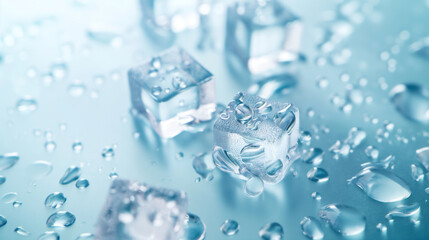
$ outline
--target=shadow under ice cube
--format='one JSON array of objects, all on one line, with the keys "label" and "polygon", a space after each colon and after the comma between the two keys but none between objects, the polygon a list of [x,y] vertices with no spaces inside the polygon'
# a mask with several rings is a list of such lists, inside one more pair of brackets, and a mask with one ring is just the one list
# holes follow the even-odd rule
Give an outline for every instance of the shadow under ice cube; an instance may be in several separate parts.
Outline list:
[{"label": "shadow under ice cube", "polygon": [[300,48],[302,29],[302,23],[300,19],[292,13],[276,0],[252,0],[237,3],[229,8],[227,14],[227,25],[226,42],[227,60],[231,63],[233,70],[238,71],[244,70],[249,73],[254,80],[258,80],[280,74],[290,71],[289,65],[294,62],[300,60]]},{"label": "shadow under ice cube", "polygon": [[179,239],[183,233],[183,224],[185,219],[187,208],[187,199],[185,193],[183,192],[159,188],[154,188],[142,183],[121,179],[115,179],[112,184],[109,192],[107,200],[98,220],[96,239],[103,240],[115,240],[119,239],[134,240],[166,240]]},{"label": "shadow under ice cube", "polygon": [[211,120],[216,109],[214,86],[214,82],[212,74],[203,67],[181,48],[170,48],[151,60],[145,64],[131,69],[128,73],[132,104],[134,108],[148,120],[158,134],[162,137],[167,138],[171,138],[188,129],[191,129],[191,125]]},{"label": "shadow under ice cube", "polygon": [[219,116],[215,123],[213,133],[214,131],[215,148],[213,154],[213,159],[217,167],[223,171],[235,174],[243,178],[248,178],[253,176],[257,176],[266,182],[278,182],[282,180],[293,161],[297,159],[295,152],[299,135],[299,112],[297,108],[287,103],[282,103],[264,99],[256,96],[239,93],[235,98]]}]

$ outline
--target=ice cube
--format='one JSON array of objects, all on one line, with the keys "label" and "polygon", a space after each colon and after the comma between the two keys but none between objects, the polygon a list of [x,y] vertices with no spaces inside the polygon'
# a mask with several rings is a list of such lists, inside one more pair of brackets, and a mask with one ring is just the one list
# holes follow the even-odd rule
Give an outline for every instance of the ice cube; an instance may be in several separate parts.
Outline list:
[{"label": "ice cube", "polygon": [[165,240],[178,239],[183,233],[183,224],[185,219],[187,208],[187,198],[184,192],[152,187],[142,183],[121,179],[115,179],[112,184],[109,192],[107,200],[98,220],[96,239],[109,240],[123,239],[132,240]]},{"label": "ice cube", "polygon": [[236,174],[244,178],[248,178],[255,175],[267,182],[278,182],[282,180],[293,161],[298,157],[295,152],[299,135],[299,112],[297,108],[290,104],[277,102],[261,98],[257,96],[239,93],[227,107],[219,116],[215,123],[213,133],[214,131],[215,148],[213,154],[214,161],[218,168],[224,171]]},{"label": "ice cube", "polygon": [[276,0],[252,0],[237,3],[228,8],[227,19],[226,47],[228,60],[234,70],[240,72],[244,69],[253,79],[258,80],[291,71],[290,64],[300,59],[299,53],[301,40],[302,27],[302,23],[299,18],[292,13]]},{"label": "ice cube", "polygon": [[200,18],[198,8],[200,4],[200,0],[179,0],[181,1],[173,0],[140,0],[141,9],[143,14],[143,19],[145,26],[158,35],[164,35],[168,36],[168,34],[181,32],[185,30],[198,28],[200,22]]},{"label": "ice cube", "polygon": [[181,48],[174,47],[163,52],[158,56],[153,58],[145,64],[131,69],[128,73],[132,104],[135,109],[148,120],[155,130],[161,137],[170,138],[188,129],[191,124],[208,121],[212,119],[212,115],[216,108],[214,86],[214,82],[212,74],[208,71]]}]

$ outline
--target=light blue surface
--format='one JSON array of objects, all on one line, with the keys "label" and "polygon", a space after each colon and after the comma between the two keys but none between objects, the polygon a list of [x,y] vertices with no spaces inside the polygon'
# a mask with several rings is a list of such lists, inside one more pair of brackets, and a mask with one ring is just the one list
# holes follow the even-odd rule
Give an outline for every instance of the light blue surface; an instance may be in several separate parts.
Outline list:
[{"label": "light blue surface", "polygon": [[[338,140],[344,140],[352,127],[360,127],[367,132],[367,139],[347,157],[334,160],[331,153],[326,153],[321,166],[329,172],[329,182],[315,183],[308,180],[305,175],[312,166],[298,161],[293,167],[298,174],[296,178],[290,173],[278,185],[267,185],[263,194],[257,198],[249,198],[243,192],[243,182],[216,171],[213,181],[194,182],[197,176],[192,167],[192,155],[211,150],[213,146],[212,133],[184,134],[172,140],[163,141],[141,133],[137,140],[134,136],[142,127],[138,122],[134,122],[129,112],[131,106],[126,71],[166,47],[163,43],[150,41],[141,29],[140,9],[137,1],[107,1],[103,0],[54,1],[0,0],[1,52],[3,56],[0,65],[0,153],[18,152],[21,160],[13,167],[0,173],[8,178],[0,188],[0,196],[9,192],[18,192],[17,200],[24,203],[18,208],[0,202],[0,214],[8,218],[8,223],[0,229],[0,239],[35,239],[47,229],[45,222],[54,211],[44,207],[44,199],[52,192],[63,192],[68,201],[59,209],[75,213],[76,223],[68,228],[57,230],[62,239],[74,239],[82,232],[93,232],[110,183],[109,174],[115,170],[121,177],[142,181],[152,185],[184,190],[188,195],[190,212],[198,215],[207,225],[207,239],[258,239],[258,230],[268,222],[277,221],[284,227],[285,239],[304,239],[299,223],[306,216],[317,216],[318,209],[326,204],[339,203],[355,207],[366,216],[366,230],[362,235],[348,239],[429,239],[429,211],[425,189],[429,185],[427,179],[420,183],[412,180],[410,166],[417,163],[415,150],[429,145],[428,137],[423,134],[429,127],[406,119],[398,113],[388,99],[388,90],[397,84],[407,82],[421,83],[428,90],[429,62],[408,52],[409,44],[428,35],[429,9],[427,1],[405,1],[369,0],[362,3],[376,3],[374,14],[364,16],[364,21],[356,26],[351,36],[340,43],[339,49],[346,47],[352,51],[351,59],[343,66],[317,66],[314,61],[320,54],[316,47],[321,30],[329,25],[325,20],[336,8],[335,1],[306,0],[300,1],[288,1],[288,6],[305,21],[302,50],[309,61],[298,70],[298,86],[289,94],[276,99],[295,104],[301,111],[301,129],[313,132],[312,146],[322,148],[325,152]],[[362,169],[360,164],[369,161],[363,150],[369,145],[375,145],[380,151],[380,159],[392,154],[396,157],[394,172],[408,183],[412,192],[409,198],[398,203],[380,203],[371,199],[355,185],[349,185],[346,181]],[[249,88],[249,80],[234,77],[228,70],[222,50],[223,42],[224,19],[218,17],[215,29],[215,49],[197,50],[201,32],[197,30],[180,34],[175,42],[188,51],[216,77],[217,101],[225,104],[230,101],[235,93]],[[368,85],[363,88],[364,95],[373,97],[373,103],[354,107],[350,114],[345,114],[332,104],[330,99],[333,94],[344,96],[347,84],[338,79],[341,73],[348,73],[352,84],[362,77],[368,78]],[[421,205],[420,224],[416,225],[407,219],[400,219],[389,225],[384,216],[397,205],[416,203]],[[84,190],[77,189],[74,184],[60,185],[58,181],[70,165],[82,165],[82,176],[90,181],[90,186]],[[94,23],[118,30],[121,38],[113,38],[115,47],[89,38],[88,27]],[[49,72],[52,63],[61,62],[61,57],[67,62],[68,76],[45,87],[41,76]],[[30,164],[38,160],[50,161],[54,166],[51,174],[33,183],[29,178]],[[13,110],[18,99],[26,95],[32,95],[38,102],[38,109],[30,114],[21,114]],[[52,152],[45,152],[45,136],[34,136],[33,129],[51,130],[58,147]],[[224,236],[219,229],[225,219],[235,219],[240,225],[240,231],[233,237]],[[376,130],[383,127],[385,119],[396,125],[388,140],[376,143]],[[78,80],[85,84],[86,90],[81,97],[71,97],[68,92],[68,86]],[[397,61],[395,72],[388,72],[387,63],[379,58],[383,51],[396,52],[399,47],[399,53],[389,55]],[[108,162],[101,157],[102,148],[117,144],[114,158]],[[81,140],[85,147],[78,155],[71,150],[74,140]],[[323,227],[326,239],[343,239],[328,227]],[[12,231],[20,225],[32,234],[27,238],[20,236]],[[314,124],[325,125],[331,132],[316,134],[312,128]],[[320,76],[328,78],[329,86],[323,90],[315,84]],[[323,195],[320,203],[312,199],[311,194],[316,191]],[[410,33],[409,39],[398,41],[401,33],[404,29]],[[379,77],[384,77],[388,87],[383,92],[379,83]],[[384,235],[375,226],[381,222],[388,227]],[[316,114],[312,119],[305,114],[310,107]],[[366,116],[379,119],[376,124],[364,120]],[[103,84],[93,79],[99,75],[106,76]],[[175,159],[178,152],[184,152],[183,160]],[[396,135],[407,138],[409,142],[398,141]],[[115,72],[120,72],[120,79],[111,78]],[[61,123],[67,123],[66,131],[60,128]],[[31,78],[32,73],[31,68],[36,69],[36,76]]]}]

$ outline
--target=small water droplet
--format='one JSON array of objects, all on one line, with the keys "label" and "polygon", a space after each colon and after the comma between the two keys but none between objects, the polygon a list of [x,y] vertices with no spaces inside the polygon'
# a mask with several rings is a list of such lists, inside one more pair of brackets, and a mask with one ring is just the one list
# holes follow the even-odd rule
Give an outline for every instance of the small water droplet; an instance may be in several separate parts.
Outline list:
[{"label": "small water droplet", "polygon": [[327,171],[325,169],[321,168],[313,167],[315,168],[310,169],[307,173],[307,178],[312,181],[315,182],[325,182],[329,180],[329,175]]},{"label": "small water droplet", "polygon": [[421,167],[414,164],[411,164],[411,175],[414,181],[420,182],[423,181],[424,177],[424,171]]},{"label": "small water droplet", "polygon": [[[427,172],[428,170],[429,172],[429,147],[424,147],[417,150],[416,151],[417,157],[419,162],[423,165]],[[1,171],[1,166],[0,169]],[[0,160],[1,162],[1,158]]]},{"label": "small water droplet", "polygon": [[186,88],[188,84],[185,78],[182,77],[178,75],[172,77],[172,86],[176,89],[182,89]]},{"label": "small water droplet", "polygon": [[51,74],[55,80],[60,80],[65,78],[67,74],[68,70],[67,65],[63,63],[56,63],[58,64],[53,64],[51,67]]},{"label": "small water droplet", "polygon": [[320,201],[322,198],[321,194],[318,192],[313,192],[311,195],[312,198],[318,201]]},{"label": "small water droplet", "polygon": [[81,168],[76,166],[70,166],[65,172],[61,179],[59,180],[60,184],[65,185],[77,180],[80,176],[81,172]]},{"label": "small water droplet", "polygon": [[53,231],[47,231],[45,232],[38,237],[37,240],[60,240],[60,235]]},{"label": "small water droplet", "polygon": [[353,235],[357,235],[365,230],[366,222],[366,218],[359,211],[352,207],[346,205],[338,204],[330,204],[322,207],[319,213],[320,218],[329,223],[330,227],[336,232],[346,236]]},{"label": "small water droplet", "polygon": [[387,231],[387,227],[383,224],[382,223],[378,223],[376,226],[377,229],[382,232],[386,232]]},{"label": "small water droplet", "polygon": [[21,113],[26,114],[33,112],[37,109],[38,105],[37,101],[33,98],[29,96],[25,96],[17,101],[16,106],[16,110]]},{"label": "small water droplet", "polygon": [[110,160],[114,157],[115,153],[114,148],[110,146],[111,147],[106,147],[102,150],[102,154],[101,154],[104,159],[106,160]]},{"label": "small water droplet", "polygon": [[83,149],[83,143],[80,141],[76,140],[72,145],[72,150],[76,153],[80,153]]},{"label": "small water droplet", "polygon": [[68,86],[68,92],[70,96],[74,97],[78,97],[82,96],[85,92],[86,91],[86,87],[85,84],[77,82],[75,83],[73,83]]},{"label": "small water droplet", "polygon": [[302,232],[303,234],[304,235],[309,238],[315,240],[319,239],[323,239],[324,235],[321,224],[320,223],[316,218],[309,216],[303,218],[300,223]]},{"label": "small water droplet", "polygon": [[248,179],[245,184],[245,193],[250,196],[253,197],[259,196],[264,190],[264,183],[262,179],[258,177],[255,176]]},{"label": "small water droplet", "polygon": [[220,148],[216,148],[213,152],[212,155],[213,161],[218,168],[223,171],[231,173],[239,174],[239,165],[238,160],[231,156],[224,150]]},{"label": "small water droplet", "polygon": [[49,217],[46,222],[47,227],[51,228],[56,227],[62,228],[63,227],[68,227],[74,224],[75,220],[76,220],[75,216],[71,213],[67,211],[59,211],[54,213],[50,216]]},{"label": "small water droplet", "polygon": [[190,213],[188,213],[184,221],[184,233],[180,240],[202,240],[205,238],[206,228],[205,224],[204,224],[198,216]]},{"label": "small water droplet", "polygon": [[277,159],[277,160],[271,163],[267,166],[265,170],[266,170],[267,175],[269,175],[271,177],[275,176],[281,173],[283,169],[283,162],[279,159]]},{"label": "small water droplet", "polygon": [[345,143],[350,145],[351,148],[355,148],[361,144],[365,139],[367,135],[366,132],[359,128],[355,127],[354,127],[350,129],[347,139],[346,138]]},{"label": "small water droplet", "polygon": [[365,150],[365,152],[366,156],[372,160],[374,160],[378,159],[379,155],[379,151],[376,147],[369,145],[371,146],[368,146]]},{"label": "small water droplet", "polygon": [[227,219],[221,226],[220,229],[223,234],[227,236],[232,236],[237,234],[239,230],[239,226],[240,227],[237,221],[231,219]]},{"label": "small water droplet", "polygon": [[235,114],[237,121],[241,123],[241,124],[245,124],[249,122],[253,117],[254,113],[252,109],[247,105],[243,103],[239,103],[235,108]]},{"label": "small water droplet", "polygon": [[1,175],[0,176],[0,185],[4,184],[6,181],[6,177]]},{"label": "small water droplet", "polygon": [[19,159],[19,154],[15,152],[11,153],[6,153],[2,155],[0,155],[0,171],[6,170],[12,167],[16,164]]},{"label": "small water droplet", "polygon": [[13,207],[17,208],[21,206],[23,203],[19,201],[15,201],[12,203]]},{"label": "small water droplet", "polygon": [[405,84],[401,84],[397,85],[391,90],[390,95],[390,99],[396,108],[403,116],[407,118],[418,122],[425,123],[429,122],[429,91],[425,89],[420,85],[412,83]]},{"label": "small water droplet", "polygon": [[7,220],[4,216],[0,215],[0,228],[6,225],[8,221]]},{"label": "small water droplet", "polygon": [[402,200],[407,198],[411,195],[411,191],[408,185],[400,178],[394,174],[386,170],[381,168],[371,167],[367,167],[360,172],[348,181],[355,184],[360,188],[371,198],[377,201],[384,202],[394,202]]},{"label": "small water droplet", "polygon": [[75,240],[93,240],[95,239],[95,235],[91,233],[83,233],[79,235]]},{"label": "small water droplet", "polygon": [[256,143],[252,143],[245,146],[241,149],[240,154],[241,158],[243,162],[250,162],[255,160],[264,158],[265,154],[265,149],[263,145],[260,145]]},{"label": "small water droplet", "polygon": [[184,153],[182,152],[178,152],[176,155],[176,160],[183,160],[184,156]]},{"label": "small water droplet", "polygon": [[49,152],[53,152],[56,148],[56,142],[52,140],[49,140],[45,142],[44,146],[46,151]]},{"label": "small water droplet", "polygon": [[45,207],[50,208],[59,208],[65,203],[67,199],[62,192],[55,192],[48,195],[45,200]]},{"label": "small water droplet", "polygon": [[278,223],[277,222],[273,222],[267,224],[260,229],[258,233],[262,240],[282,240],[284,235],[284,231],[282,226]]},{"label": "small water droplet", "polygon": [[119,175],[115,172],[111,172],[109,175],[109,178],[112,179],[112,180],[117,178],[118,176]]},{"label": "small water droplet", "polygon": [[318,148],[311,148],[308,152],[303,155],[303,161],[306,163],[314,165],[318,165],[323,161],[323,157],[324,153],[322,149]]},{"label": "small water droplet", "polygon": [[15,227],[14,232],[22,236],[30,236],[30,232],[29,232],[22,227],[20,226],[16,228]]},{"label": "small water droplet", "polygon": [[213,161],[213,159],[211,155],[207,153],[201,153],[194,157],[193,162],[193,167],[196,173],[200,175],[202,179],[208,180],[208,179],[212,178],[212,173],[213,171],[216,167]]},{"label": "small water droplet", "polygon": [[162,92],[163,89],[159,86],[154,86],[151,88],[151,92],[153,96],[159,96]]},{"label": "small water droplet", "polygon": [[385,217],[386,217],[386,219],[392,220],[396,218],[403,218],[408,217],[415,218],[419,216],[420,212],[420,205],[417,203],[413,203],[415,204],[407,205],[400,205],[395,208],[388,213]]},{"label": "small water droplet", "polygon": [[85,188],[89,187],[90,184],[88,180],[84,178],[80,179],[79,178],[76,182],[75,186],[77,187],[75,188],[82,189],[87,189]]},{"label": "small water droplet", "polygon": [[15,192],[9,192],[7,193],[6,193],[2,196],[1,201],[6,204],[14,202],[17,198],[17,193]]}]

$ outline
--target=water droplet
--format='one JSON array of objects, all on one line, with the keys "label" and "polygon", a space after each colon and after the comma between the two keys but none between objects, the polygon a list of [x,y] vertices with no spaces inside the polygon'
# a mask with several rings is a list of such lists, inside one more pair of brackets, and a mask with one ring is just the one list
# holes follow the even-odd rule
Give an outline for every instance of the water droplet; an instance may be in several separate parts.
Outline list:
[{"label": "water droplet", "polygon": [[293,113],[291,109],[290,110],[291,105],[288,105],[288,106],[284,108],[275,114],[273,118],[274,123],[287,132],[289,135],[295,124],[296,120],[295,114]]},{"label": "water droplet", "polygon": [[325,169],[321,168],[314,167],[308,171],[307,174],[307,178],[312,181],[315,182],[325,182],[329,180],[329,175],[327,171]]},{"label": "water droplet", "polygon": [[241,123],[241,124],[245,124],[249,122],[253,117],[254,112],[253,111],[249,106],[243,103],[239,103],[235,108],[235,114],[237,121]]},{"label": "water droplet", "polygon": [[362,91],[359,89],[353,88],[355,89],[348,90],[347,92],[347,96],[346,96],[348,101],[354,104],[359,105],[363,103],[364,99],[364,97]]},{"label": "water droplet", "polygon": [[303,161],[306,163],[314,165],[318,165],[323,161],[323,157],[324,153],[322,149],[318,148],[311,148],[308,152],[303,155]]},{"label": "water droplet", "polygon": [[53,167],[52,163],[46,161],[40,160],[41,161],[36,161],[33,163],[28,167],[29,177],[33,180],[38,180],[48,175],[52,172],[53,168]]},{"label": "water droplet", "polygon": [[367,157],[373,160],[379,159],[378,158],[379,154],[379,150],[373,146],[369,145],[371,146],[369,146],[365,149],[365,153]]},{"label": "water droplet", "polygon": [[162,92],[162,88],[159,86],[153,86],[151,90],[152,95],[155,96],[159,96]]},{"label": "water droplet", "polygon": [[267,224],[260,229],[258,233],[260,237],[264,240],[279,240],[283,239],[284,233],[283,227],[278,223],[274,222]]},{"label": "water droplet", "polygon": [[308,146],[311,144],[312,137],[310,132],[308,131],[305,131],[301,132],[299,139],[300,143],[304,144]]},{"label": "water droplet", "polygon": [[29,236],[30,234],[30,232],[29,232],[22,227],[20,226],[16,228],[15,227],[14,232],[22,236]]},{"label": "water droplet", "polygon": [[184,153],[182,152],[178,152],[176,155],[176,160],[183,160],[184,156]]},{"label": "water droplet", "polygon": [[259,196],[264,190],[264,183],[262,179],[261,181],[261,178],[255,176],[248,179],[245,184],[245,193],[250,196],[253,197]]},{"label": "water droplet", "polygon": [[14,202],[17,198],[17,193],[15,192],[9,192],[7,193],[6,193],[2,196],[1,201],[6,204]]},{"label": "water droplet", "polygon": [[2,155],[0,155],[0,171],[6,170],[12,167],[16,164],[19,159],[19,154],[15,152],[11,153],[6,153]]},{"label": "water droplet", "polygon": [[193,167],[196,173],[200,175],[202,179],[208,180],[209,179],[213,177],[212,173],[213,171],[216,167],[213,161],[213,159],[211,155],[207,153],[201,153],[194,157],[193,162]]},{"label": "water droplet", "polygon": [[0,185],[4,184],[6,181],[6,177],[5,176],[1,176],[0,174]]},{"label": "water droplet", "polygon": [[398,206],[389,212],[385,217],[390,220],[397,218],[413,217],[412,218],[418,217],[418,216],[420,212],[420,205],[417,203],[413,203],[415,204],[407,205],[402,205]]},{"label": "water droplet", "polygon": [[0,228],[6,225],[7,224],[7,220],[4,216],[0,215]]},{"label": "water droplet", "polygon": [[172,77],[172,86],[177,89],[182,89],[186,88],[188,84],[187,83],[186,79],[178,75]]},{"label": "water droplet", "polygon": [[75,216],[71,213],[67,211],[59,211],[54,213],[47,219],[46,224],[49,228],[57,227],[61,228],[64,227],[68,227],[74,224],[75,220],[76,220]]},{"label": "water droplet", "polygon": [[190,213],[188,213],[184,221],[184,233],[180,240],[203,240],[205,237],[206,227],[205,225],[198,216]]},{"label": "water droplet", "polygon": [[382,232],[386,232],[387,231],[387,227],[383,224],[382,223],[378,223],[376,226],[377,229]]},{"label": "water droplet", "polygon": [[78,83],[73,83],[69,85],[68,90],[69,95],[73,97],[78,97],[82,96],[85,92],[86,90],[86,86],[82,83],[76,82]]},{"label": "water droplet", "polygon": [[76,140],[72,145],[72,150],[76,153],[80,153],[83,149],[83,145],[81,141]]},{"label": "water droplet", "polygon": [[254,143],[244,146],[241,150],[240,153],[241,158],[243,162],[250,162],[257,159],[261,159],[264,158],[265,154],[264,149],[265,151],[264,146]]},{"label": "water droplet", "polygon": [[60,240],[60,235],[53,231],[46,231],[46,232],[40,235],[37,239],[38,240]]},{"label": "water droplet", "polygon": [[366,132],[359,128],[355,127],[354,127],[350,129],[347,139],[346,138],[345,143],[350,145],[352,147],[350,148],[355,148],[361,144],[365,139],[367,135]]},{"label": "water droplet", "polygon": [[106,160],[110,160],[114,157],[115,153],[114,148],[112,147],[105,147],[102,151],[102,157]]},{"label": "water droplet", "polygon": [[260,101],[255,104],[255,108],[257,109],[259,114],[264,115],[265,115],[272,111],[272,107],[268,102],[264,101]]},{"label": "water droplet", "polygon": [[223,234],[227,236],[232,236],[237,234],[239,230],[239,226],[240,227],[237,221],[230,219],[226,220],[225,221],[221,226],[220,229]]},{"label": "water droplet", "polygon": [[273,162],[266,167],[266,171],[267,175],[272,176],[270,177],[275,176],[282,172],[283,166],[283,162],[279,159],[277,159],[277,160]]},{"label": "water droplet", "polygon": [[421,167],[414,164],[411,164],[411,175],[413,179],[414,180],[418,182],[419,182],[423,181],[424,177],[424,171]]},{"label": "water droplet", "polygon": [[365,230],[366,222],[366,218],[359,211],[352,207],[346,205],[338,204],[330,204],[330,205],[323,206],[319,212],[319,216],[325,221],[329,223],[330,227],[336,232],[346,236],[359,234]]},{"label": "water droplet", "polygon": [[60,184],[65,185],[77,180],[80,177],[81,171],[80,167],[74,166],[70,166],[65,172],[61,179],[59,180]]},{"label": "water droplet", "polygon": [[23,203],[19,201],[14,201],[12,205],[13,205],[13,207],[17,208],[21,206]]},{"label": "water droplet", "polygon": [[401,84],[397,85],[391,90],[390,95],[390,99],[398,111],[405,117],[412,120],[420,122],[425,123],[429,122],[429,91],[425,89],[420,85],[411,83]]},{"label": "water droplet", "polygon": [[56,148],[56,142],[52,140],[49,140],[45,142],[44,146],[46,151],[49,152],[53,152]]},{"label": "water droplet", "polygon": [[75,188],[82,189],[86,189],[90,184],[88,180],[84,178],[80,179],[79,178],[76,182],[75,186],[77,187]]},{"label": "water droplet", "polygon": [[109,175],[109,178],[112,179],[112,180],[117,178],[118,176],[119,175],[115,172],[111,172]]},{"label": "water droplet", "polygon": [[318,192],[313,192],[311,195],[312,198],[318,201],[320,201],[322,198],[321,194]]},{"label": "water droplet", "polygon": [[45,200],[45,207],[50,208],[59,208],[65,203],[67,199],[64,195],[63,193],[59,192],[55,192],[48,195]]},{"label": "water droplet", "polygon": [[429,38],[424,38],[415,42],[410,45],[410,49],[413,53],[422,58],[426,60],[429,60]]},{"label": "water droplet", "polygon": [[213,161],[218,168],[223,171],[231,173],[239,174],[239,165],[238,160],[231,156],[224,150],[220,148],[216,148],[213,152],[212,155]]},{"label": "water droplet", "polygon": [[302,232],[303,234],[304,235],[309,238],[315,240],[319,239],[323,239],[324,235],[321,224],[320,223],[316,218],[309,216],[303,218],[300,223]]},{"label": "water droplet", "polygon": [[[417,157],[419,162],[423,165],[427,172],[428,170],[429,172],[429,147],[424,147],[417,150],[416,151]],[[1,171],[1,166],[0,169]],[[0,160],[1,162],[1,158]]]},{"label": "water droplet", "polygon": [[65,78],[67,74],[68,68],[67,70],[67,65],[62,63],[58,63],[60,64],[53,64],[51,67],[51,75],[53,76],[55,80],[60,80]]},{"label": "water droplet", "polygon": [[17,101],[16,106],[16,110],[21,113],[26,114],[33,112],[37,109],[38,105],[37,101],[33,98],[29,96],[25,96]]},{"label": "water droplet", "polygon": [[402,200],[407,198],[411,195],[411,191],[408,185],[400,178],[394,174],[384,169],[380,168],[373,167],[369,167],[364,169],[355,176],[348,181],[355,184],[365,192],[368,196],[377,201],[384,202],[394,202]]},{"label": "water droplet", "polygon": [[95,235],[91,233],[83,233],[79,235],[75,240],[93,240],[95,239]]}]

